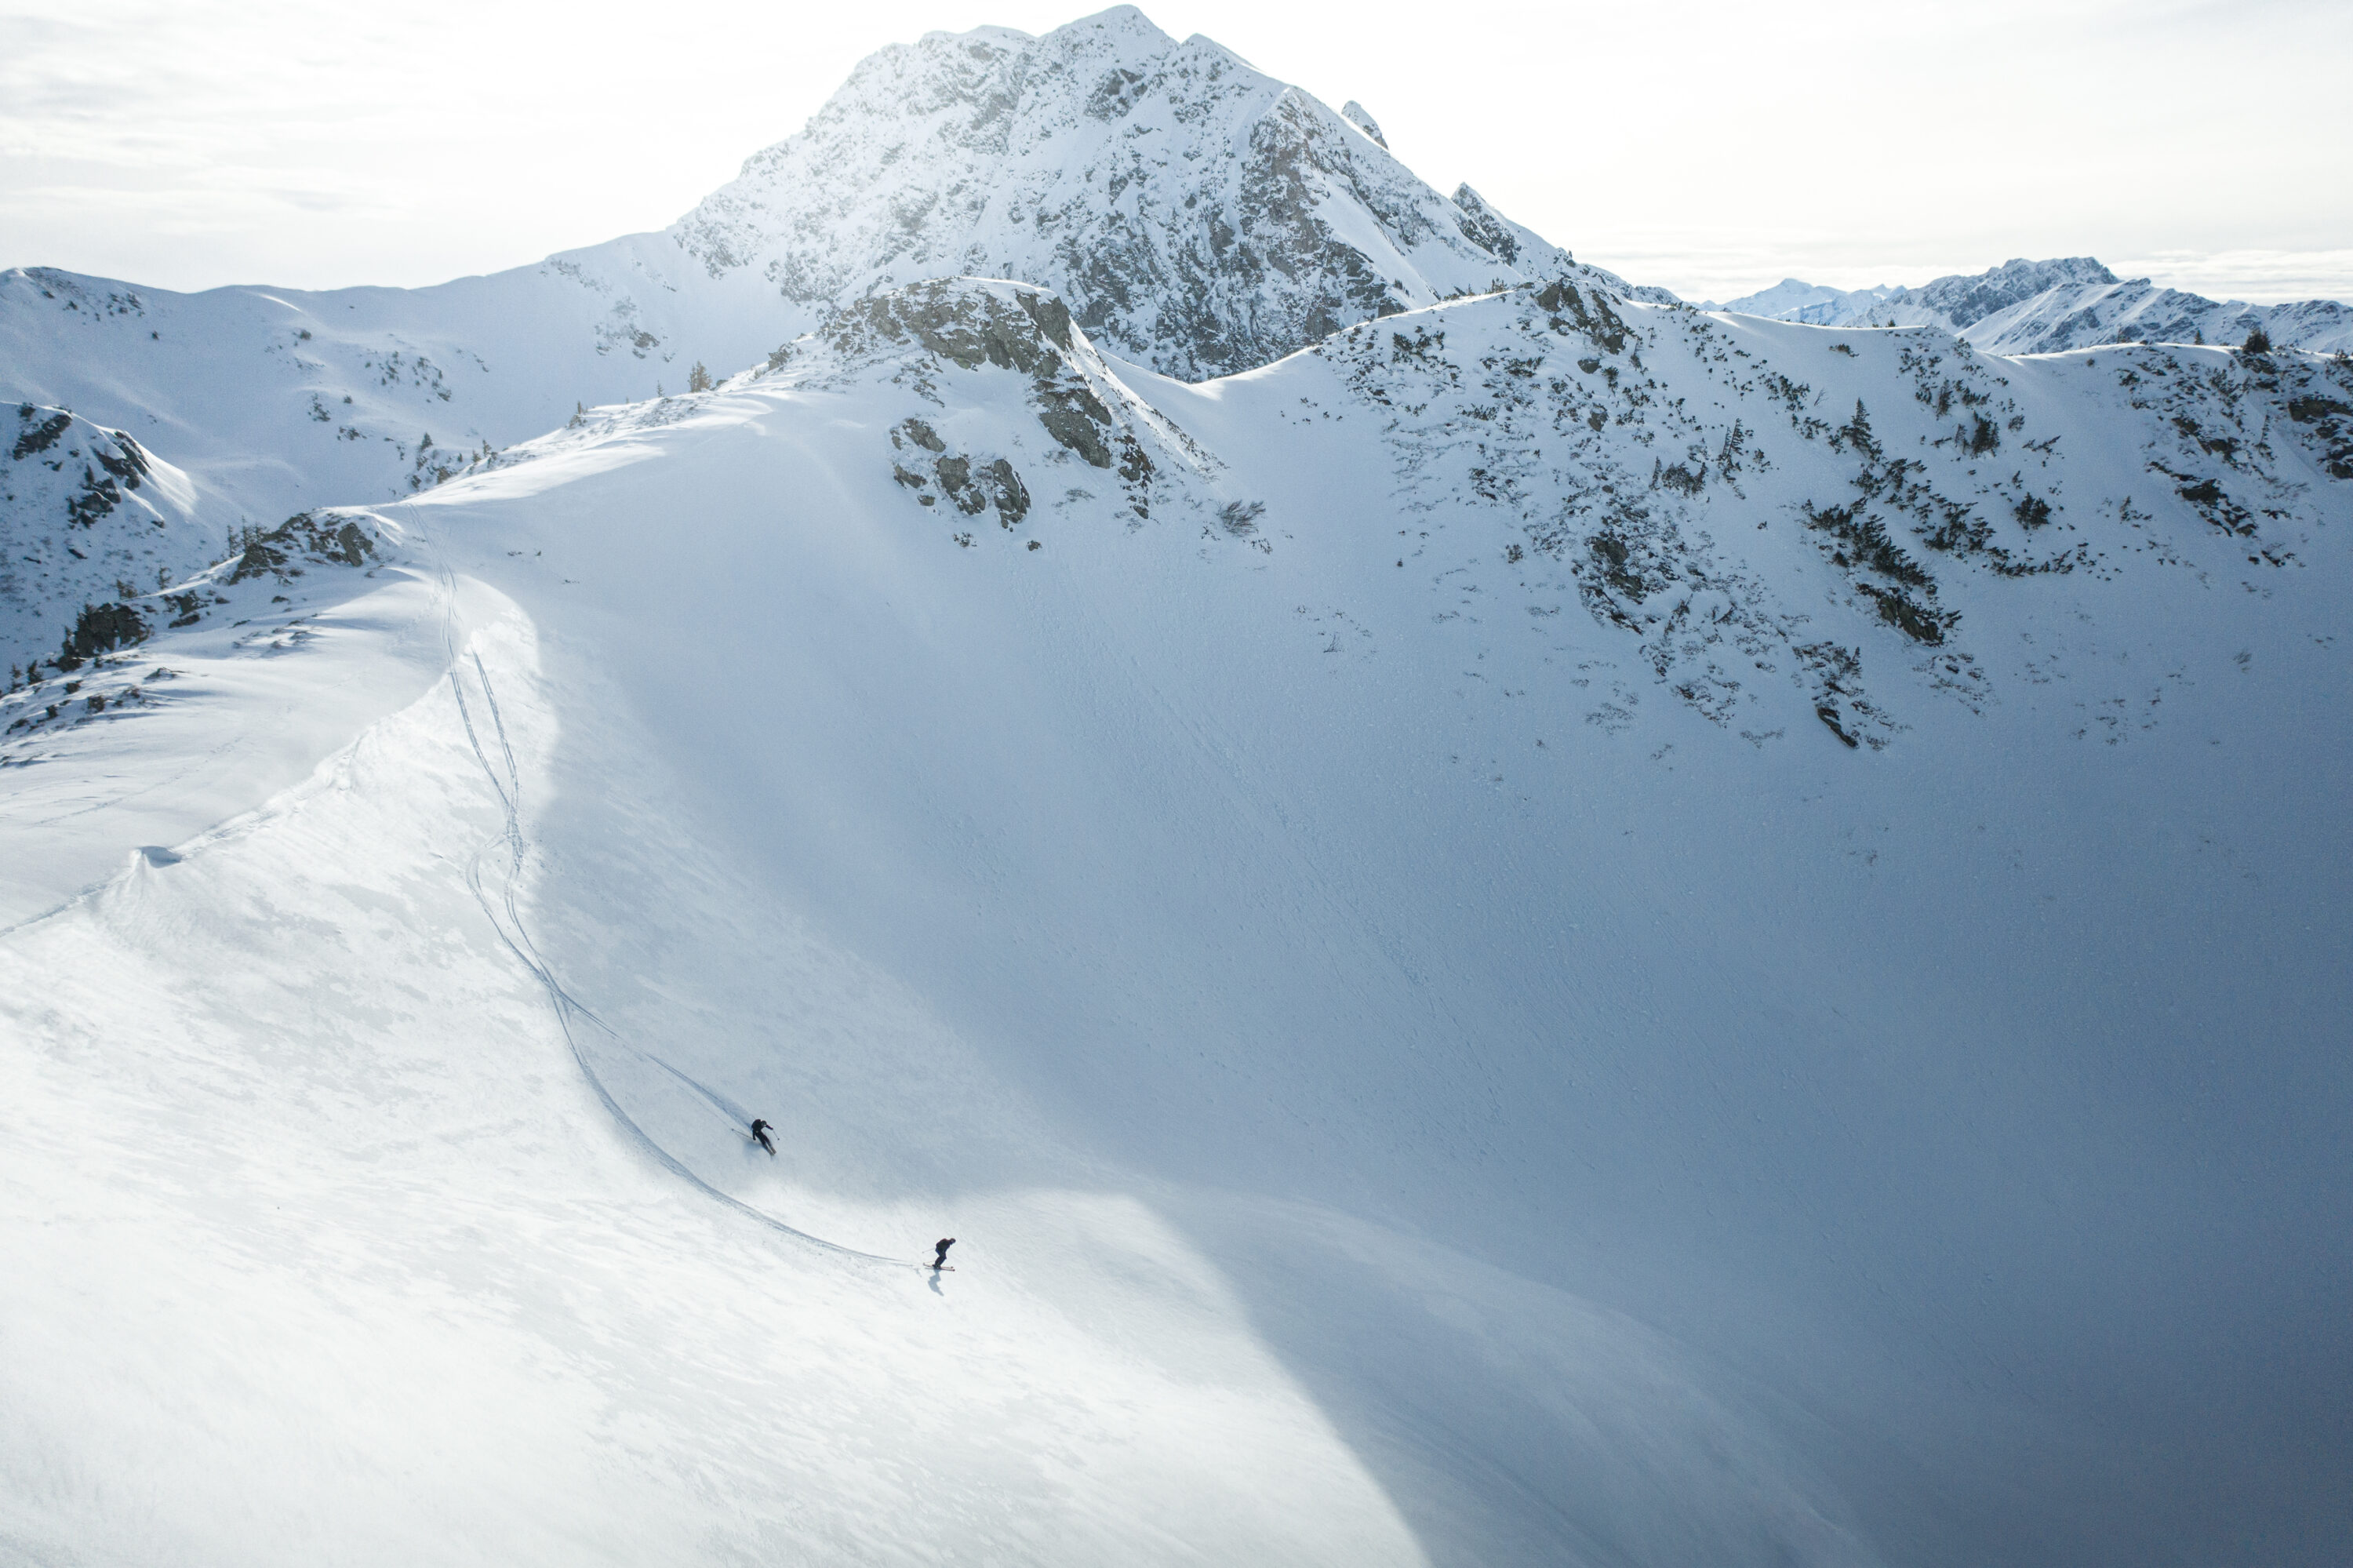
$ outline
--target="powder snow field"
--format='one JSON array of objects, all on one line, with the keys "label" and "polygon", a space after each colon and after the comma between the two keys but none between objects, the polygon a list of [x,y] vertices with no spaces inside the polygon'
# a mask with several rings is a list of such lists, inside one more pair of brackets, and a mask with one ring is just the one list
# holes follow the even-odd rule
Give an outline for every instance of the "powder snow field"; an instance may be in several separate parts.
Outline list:
[{"label": "powder snow field", "polygon": [[[0,944],[0,1543],[27,1562],[2114,1563],[2334,1562],[2345,1549],[2347,978],[2346,491],[2331,474],[2330,364],[2167,347],[1989,361],[1930,331],[1837,333],[1531,286],[1372,323],[1253,372],[1191,387],[1105,357],[1035,288],[958,281],[883,294],[707,395],[607,408],[406,503],[326,516],[259,566],[214,570],[199,619],[89,671],[154,699],[21,732],[0,779],[12,913]],[[936,1235],[959,1236],[949,1277],[918,1267]],[[752,1114],[780,1128],[774,1161],[743,1136]]]}]

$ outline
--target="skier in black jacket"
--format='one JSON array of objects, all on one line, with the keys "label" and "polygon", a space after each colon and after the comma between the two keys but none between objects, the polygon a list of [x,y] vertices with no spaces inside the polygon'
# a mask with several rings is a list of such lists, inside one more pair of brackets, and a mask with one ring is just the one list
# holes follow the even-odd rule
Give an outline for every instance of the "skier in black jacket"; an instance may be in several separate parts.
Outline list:
[{"label": "skier in black jacket", "polygon": [[936,1255],[934,1262],[931,1266],[935,1271],[944,1267],[948,1250],[955,1244],[955,1238],[951,1237],[939,1240],[936,1244]]},{"label": "skier in black jacket", "polygon": [[768,1135],[771,1129],[770,1125],[763,1118],[755,1118],[751,1125],[751,1137],[773,1158],[776,1152]]}]

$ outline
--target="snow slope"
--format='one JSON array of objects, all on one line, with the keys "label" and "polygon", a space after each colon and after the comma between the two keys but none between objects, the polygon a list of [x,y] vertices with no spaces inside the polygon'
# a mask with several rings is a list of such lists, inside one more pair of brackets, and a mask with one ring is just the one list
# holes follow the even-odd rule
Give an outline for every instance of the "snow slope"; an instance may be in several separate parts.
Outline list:
[{"label": "snow slope", "polygon": [[[417,291],[359,289],[319,292],[238,287],[188,296],[39,269],[0,272],[0,385],[19,402],[70,410],[165,454],[188,476],[217,554],[231,529],[275,526],[299,509],[413,494],[497,448],[561,425],[583,401],[626,400],[686,387],[698,342],[727,346],[741,360],[803,328],[751,291],[711,283],[686,295],[670,286],[666,240],[642,235],[503,274]],[[12,506],[0,514],[10,538],[29,524]],[[659,315],[639,306],[640,298],[663,303]]]},{"label": "snow slope", "polygon": [[[2333,1563],[2345,1555],[2347,1220],[2345,690],[2351,387],[2333,360],[2151,346],[1997,361],[1935,331],[1833,332],[1534,285],[1368,323],[1249,373],[1192,385],[1104,358],[1057,296],[1027,283],[952,281],[878,294],[706,394],[607,408],[405,503],[321,517],[135,656],[206,674],[184,705],[46,721],[0,752],[7,863],[49,831],[17,803],[55,779],[160,780],[261,711],[318,712],[314,770],[165,824],[100,799],[1,943],[6,1246],[0,1538],[29,1561],[389,1561]],[[913,1266],[936,1234],[960,1235],[953,1277]],[[373,641],[381,696],[337,700]],[[751,1113],[783,1129],[774,1162],[740,1133]]]},{"label": "snow slope", "polygon": [[424,598],[402,578],[378,576],[388,556],[398,552],[398,529],[366,513],[307,514],[249,540],[237,554],[145,597],[100,603],[59,650],[39,649],[44,669],[28,684],[14,673],[0,714],[0,766],[12,768],[6,798],[12,844],[0,864],[0,926],[11,927],[51,911],[121,868],[128,846],[155,852],[234,817],[308,777],[320,760],[434,682],[445,650]]},{"label": "snow slope", "polygon": [[2237,344],[2259,327],[2278,345],[2323,352],[2353,351],[2353,310],[2336,301],[2308,301],[2269,306],[2214,301],[2140,280],[2121,281],[2097,260],[2083,257],[2034,261],[2016,259],[1979,275],[1947,275],[1917,289],[1884,286],[1861,291],[1839,291],[1791,279],[1722,307],[1732,312],[1820,325],[1938,325],[1989,353],[2007,355],[2052,353],[2128,341]]}]

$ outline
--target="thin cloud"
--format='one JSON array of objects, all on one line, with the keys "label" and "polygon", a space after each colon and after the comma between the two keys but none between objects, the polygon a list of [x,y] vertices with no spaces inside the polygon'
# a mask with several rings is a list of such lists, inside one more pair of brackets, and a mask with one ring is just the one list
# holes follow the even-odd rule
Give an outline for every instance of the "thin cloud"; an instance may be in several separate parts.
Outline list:
[{"label": "thin cloud", "polygon": [[[2261,14],[2288,28],[2225,24],[2245,6],[2015,1],[1749,5],[1669,0],[1640,12],[1469,2],[1433,28],[1424,9],[1370,3],[1335,29],[1324,11],[1187,0],[1148,9],[1172,36],[1204,33],[1335,104],[1357,97],[1379,117],[1398,155],[1443,189],[1465,179],[1507,213],[1590,260],[1697,297],[1733,297],[1793,276],[1849,288],[1978,270],[2012,256],[2098,254],[2115,267],[2226,286],[2243,296],[2308,286],[2348,292],[2336,253],[2353,246],[2353,183],[2342,179],[2343,147],[2353,145],[2353,6],[2272,0]],[[0,0],[0,185],[10,216],[0,264],[52,263],[176,287],[269,276],[294,284],[430,282],[667,223],[733,175],[744,156],[793,132],[867,52],[930,29],[993,21],[1040,32],[1086,7],[914,0],[890,14],[714,0],[691,28],[647,27],[641,9],[587,0],[553,26],[545,8],[512,0],[414,0],[396,12],[261,0],[239,6],[125,3],[64,14]],[[212,248],[141,244],[141,211],[184,224],[177,185],[222,194]],[[2189,57],[2209,89],[2183,90],[2179,68]],[[112,207],[60,187],[114,190]]]}]

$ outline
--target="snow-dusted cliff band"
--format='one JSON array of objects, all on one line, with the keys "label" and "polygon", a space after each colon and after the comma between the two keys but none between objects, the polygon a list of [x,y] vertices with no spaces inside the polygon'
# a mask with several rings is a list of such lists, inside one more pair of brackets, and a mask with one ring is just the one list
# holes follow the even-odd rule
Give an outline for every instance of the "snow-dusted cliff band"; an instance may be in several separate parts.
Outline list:
[{"label": "snow-dusted cliff band", "polygon": [[[2346,1558],[2348,1042],[2353,365],[2282,314],[2171,342],[2096,263],[2023,264],[1862,302],[1785,291],[1711,312],[1582,265],[1479,198],[1418,182],[1361,104],[1339,111],[1124,7],[1035,38],[994,27],[883,49],[813,120],[670,229],[430,290],[162,291],[36,269],[0,287],[0,1559],[47,1563],[1278,1563],[2331,1564]],[[2077,317],[2103,334],[2031,354],[1995,346]]]}]

